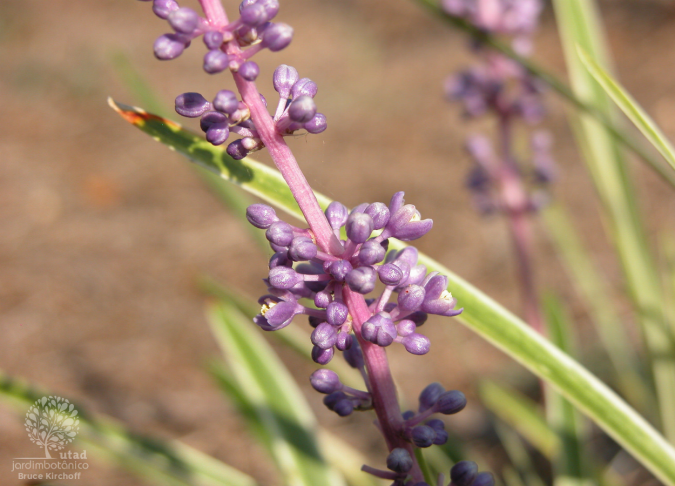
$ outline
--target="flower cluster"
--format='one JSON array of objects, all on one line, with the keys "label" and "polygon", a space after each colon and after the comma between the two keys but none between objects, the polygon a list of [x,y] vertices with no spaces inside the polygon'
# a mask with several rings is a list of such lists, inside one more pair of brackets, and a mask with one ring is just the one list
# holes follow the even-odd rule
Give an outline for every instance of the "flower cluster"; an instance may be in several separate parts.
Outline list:
[{"label": "flower cluster", "polygon": [[[239,100],[234,92],[229,90],[220,90],[211,102],[199,93],[190,92],[179,95],[175,101],[175,109],[178,114],[191,118],[201,117],[200,126],[205,133],[207,141],[217,146],[223,144],[229,137],[231,132],[243,137],[227,145],[227,153],[236,160],[240,160],[249,154],[264,147],[257,129],[250,117],[250,111],[246,104]],[[308,78],[300,78],[296,69],[286,65],[281,65],[275,71],[273,79],[274,88],[279,94],[279,101],[276,113],[273,118],[275,129],[280,136],[289,136],[302,129],[314,134],[323,132],[327,128],[326,116],[318,112],[313,98],[318,92],[317,85]],[[263,102],[267,107],[267,101],[261,96]]]},{"label": "flower cluster", "polygon": [[[345,286],[355,292],[365,295],[374,292],[378,279],[385,287],[378,297],[366,300],[372,316],[362,325],[361,338],[384,348],[395,342],[403,345],[409,353],[421,355],[429,352],[429,339],[415,331],[425,322],[429,313],[452,317],[462,311],[455,309],[456,301],[447,290],[448,278],[435,272],[427,274],[426,266],[418,264],[418,251],[413,247],[387,252],[389,238],[409,241],[421,237],[431,229],[433,220],[422,220],[415,206],[404,204],[403,191],[393,195],[390,203],[363,203],[350,211],[340,202],[332,202],[324,212],[337,237],[344,226],[347,238],[339,255],[320,252],[308,229],[297,228],[279,219],[271,207],[256,203],[247,209],[247,218],[254,226],[266,230],[266,236],[275,254],[270,258],[267,282],[269,294],[260,298],[262,309],[255,321],[262,329],[270,331],[285,328],[297,314],[305,314],[314,328],[311,338],[314,345],[312,356],[317,363],[326,364],[334,357],[334,348],[345,352],[352,344],[352,319],[343,301],[342,290]],[[297,301],[303,298],[313,300],[314,307],[304,306]],[[397,302],[389,302],[395,293]]]}]

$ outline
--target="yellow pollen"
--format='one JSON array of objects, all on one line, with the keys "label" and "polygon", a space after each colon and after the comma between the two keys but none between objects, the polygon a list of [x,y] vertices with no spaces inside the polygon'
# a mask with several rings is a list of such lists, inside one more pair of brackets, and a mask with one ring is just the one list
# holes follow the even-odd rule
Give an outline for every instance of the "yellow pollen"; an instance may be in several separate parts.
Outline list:
[{"label": "yellow pollen", "polygon": [[260,312],[262,316],[265,316],[267,312],[277,304],[276,302],[267,302],[261,307],[261,311]]}]

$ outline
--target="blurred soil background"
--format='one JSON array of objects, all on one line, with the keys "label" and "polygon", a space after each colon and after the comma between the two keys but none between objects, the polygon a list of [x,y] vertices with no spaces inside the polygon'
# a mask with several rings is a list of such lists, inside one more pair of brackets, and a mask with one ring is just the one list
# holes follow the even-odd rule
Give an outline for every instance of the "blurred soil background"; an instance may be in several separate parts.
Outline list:
[{"label": "blurred soil background", "polygon": [[[149,3],[114,0],[0,0],[0,368],[128,424],[134,431],[179,439],[238,468],[266,484],[279,484],[270,462],[205,372],[205,362],[219,353],[204,318],[205,298],[195,283],[205,273],[254,297],[263,293],[266,258],[251,241],[248,233],[202,184],[186,161],[123,121],[107,106],[106,97],[138,105],[114,66],[113,58],[124,55],[154,87],[156,96],[170,108],[177,93],[197,90],[210,99],[219,89],[234,87],[230,75],[209,76],[200,69],[204,49],[199,40],[180,59],[167,63],[154,60],[151,43],[169,28],[152,14]],[[462,148],[466,135],[491,130],[491,122],[462,120],[460,106],[443,100],[444,78],[473,62],[464,35],[439,22],[410,0],[284,0],[278,19],[295,27],[295,41],[284,52],[259,54],[261,92],[275,105],[270,75],[278,64],[288,63],[318,83],[317,107],[328,117],[329,129],[320,135],[299,137],[289,142],[313,187],[351,207],[364,201],[388,201],[394,191],[405,190],[407,200],[435,222],[434,230],[417,246],[514,311],[520,311],[508,233],[501,219],[479,217],[463,184],[470,163]],[[675,132],[675,3],[655,0],[605,0],[601,7],[621,80],[673,139]],[[432,319],[423,329],[433,342],[428,358],[416,358],[399,349],[392,349],[394,374],[412,402],[423,385],[434,380],[465,391],[471,401],[467,411],[446,421],[457,434],[480,446],[488,424],[474,393],[481,376],[534,389],[536,381],[508,358],[454,321]],[[603,232],[597,199],[565,120],[566,106],[549,92],[546,127],[554,133],[559,175],[553,197],[564,201],[614,289],[622,290],[621,274]],[[364,414],[342,420],[325,410],[306,379],[314,367],[283,348],[278,350],[303,387],[322,424],[381,462],[382,439]],[[599,372],[587,317],[544,235],[539,231],[537,276],[542,290],[552,289],[565,299],[584,343],[585,364]],[[648,229],[674,226],[675,202],[672,192],[638,162],[631,164]],[[15,414],[0,406],[0,478],[10,473],[12,457],[29,457],[37,452]],[[564,65],[549,5],[536,38],[536,60],[563,76]],[[93,486],[146,484],[116,468],[91,460],[83,483]],[[498,463],[500,453],[484,442],[486,457]],[[235,11],[237,2],[225,0],[226,9]],[[627,315],[626,301],[615,303]],[[254,157],[269,162],[264,150]],[[197,7],[196,0],[180,4]]]}]

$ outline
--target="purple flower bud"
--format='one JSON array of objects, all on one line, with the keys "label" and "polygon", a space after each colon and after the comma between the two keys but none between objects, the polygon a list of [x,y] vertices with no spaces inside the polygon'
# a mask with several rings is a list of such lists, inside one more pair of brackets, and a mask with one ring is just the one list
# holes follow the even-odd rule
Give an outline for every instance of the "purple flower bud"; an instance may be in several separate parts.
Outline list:
[{"label": "purple flower bud", "polygon": [[442,393],[439,397],[435,405],[436,410],[441,413],[448,415],[457,413],[464,409],[467,403],[466,396],[461,392],[456,390],[453,390]]},{"label": "purple flower bud", "polygon": [[214,108],[220,112],[230,114],[230,115],[236,112],[239,106],[239,102],[235,93],[229,90],[220,90],[216,95],[213,101]]},{"label": "purple flower bud", "polygon": [[241,77],[248,81],[255,81],[259,74],[259,68],[258,64],[253,61],[247,61],[240,66],[238,72]]},{"label": "purple flower bud", "polygon": [[365,243],[372,233],[374,225],[371,217],[364,213],[356,212],[352,212],[347,219],[346,228],[347,237],[353,242],[358,244],[361,243]]},{"label": "purple flower bud", "polygon": [[378,242],[374,240],[370,240],[365,242],[362,246],[359,251],[358,257],[361,264],[369,266],[381,262],[384,258],[385,254],[385,250],[383,246]]},{"label": "purple flower bud", "polygon": [[408,285],[399,292],[397,302],[401,310],[408,312],[418,309],[424,300],[425,294],[425,290],[423,287],[416,285]]},{"label": "purple flower bud", "polygon": [[314,297],[314,302],[316,307],[325,309],[331,302],[331,293],[324,290],[316,293]]},{"label": "purple flower bud", "polygon": [[344,351],[343,356],[345,360],[351,367],[356,369],[360,369],[364,367],[364,360],[361,349],[360,345],[356,339],[354,339],[351,346]]},{"label": "purple flower bud", "polygon": [[410,335],[403,338],[402,343],[407,351],[412,354],[417,355],[423,355],[429,352],[430,348],[430,340],[425,335],[414,333]]},{"label": "purple flower bud", "polygon": [[455,464],[450,471],[450,475],[452,483],[457,486],[471,486],[478,475],[478,467],[476,463],[472,461],[463,460]]},{"label": "purple flower bud", "polygon": [[353,343],[353,339],[352,335],[345,332],[340,332],[338,335],[338,339],[336,344],[336,348],[341,351],[346,351],[351,347]]},{"label": "purple flower bud", "polygon": [[419,327],[423,325],[426,321],[428,317],[429,316],[425,313],[421,311],[417,311],[407,316],[407,319],[412,320]]},{"label": "purple flower bud", "polygon": [[227,154],[235,160],[240,160],[246,157],[249,152],[244,147],[241,140],[236,140],[228,145],[227,150]]},{"label": "purple flower bud", "polygon": [[269,265],[269,270],[276,267],[283,266],[288,268],[292,268],[292,261],[288,257],[286,252],[277,252],[270,258]]},{"label": "purple flower bud", "polygon": [[379,277],[381,282],[388,286],[395,286],[399,284],[403,278],[403,274],[400,268],[390,262],[381,266],[377,267]]},{"label": "purple flower bud", "polygon": [[411,432],[411,439],[414,444],[418,447],[423,448],[429,447],[433,444],[436,434],[436,432],[430,427],[425,425],[421,425],[413,428]]},{"label": "purple flower bud", "polygon": [[325,321],[322,321],[324,320],[320,318],[315,316],[309,316],[308,321],[311,327],[314,328],[318,327],[318,325]]},{"label": "purple flower bud", "polygon": [[296,68],[283,64],[276,68],[273,77],[273,85],[275,90],[279,93],[282,98],[287,99],[289,96],[291,88],[299,80],[299,75]]},{"label": "purple flower bud", "polygon": [[406,473],[411,470],[413,465],[413,461],[410,455],[406,449],[402,448],[394,448],[391,452],[387,457],[386,461],[388,469],[398,473]]},{"label": "purple flower bud", "polygon": [[344,399],[337,402],[333,409],[338,415],[342,417],[350,415],[354,409],[354,405],[351,399]]},{"label": "purple flower bud", "polygon": [[278,266],[271,269],[269,273],[269,278],[270,286],[279,289],[289,289],[291,288],[300,282],[303,282],[303,276],[291,268],[283,266]]},{"label": "purple flower bud", "polygon": [[455,310],[456,300],[452,297],[451,293],[446,290],[448,281],[447,277],[439,274],[433,275],[430,274],[431,277],[428,276],[424,286],[426,293],[424,300],[421,306],[421,310],[428,313],[446,316],[454,316],[460,314],[462,310]]},{"label": "purple flower bud", "polygon": [[374,225],[374,229],[376,230],[384,228],[388,222],[390,218],[390,214],[389,209],[386,205],[380,202],[370,204],[365,210],[365,213],[369,215],[373,219]]},{"label": "purple flower bud", "polygon": [[312,119],[303,125],[306,131],[310,133],[315,134],[321,133],[326,130],[327,126],[327,121],[325,115],[320,113],[316,113]]},{"label": "purple flower bud", "polygon": [[353,208],[350,212],[350,214],[357,213],[364,213],[366,208],[369,206],[369,203],[362,203],[357,206]]},{"label": "purple flower bud", "polygon": [[260,3],[255,3],[251,5],[242,8],[240,12],[241,16],[241,21],[245,24],[251,27],[256,27],[268,21],[267,14],[265,7]]},{"label": "purple flower bud", "polygon": [[326,309],[328,323],[334,326],[341,326],[346,320],[348,316],[348,310],[347,306],[340,302],[334,301],[329,304]]},{"label": "purple flower bud", "polygon": [[410,320],[406,319],[400,321],[396,324],[397,334],[402,337],[405,337],[415,333],[417,327],[415,323]]},{"label": "purple flower bud", "polygon": [[215,74],[223,71],[228,68],[229,62],[229,57],[223,52],[219,49],[215,49],[207,52],[204,57],[203,62],[203,70],[210,74]]},{"label": "purple flower bud", "polygon": [[336,404],[343,400],[348,399],[348,396],[344,392],[340,391],[336,391],[327,395],[323,400],[324,405],[330,410],[333,411]]},{"label": "purple flower bud", "polygon": [[397,284],[394,285],[399,285],[405,282],[409,278],[410,270],[410,266],[404,261],[397,259],[390,263],[399,269],[401,273],[401,277]]},{"label": "purple flower bud", "polygon": [[222,45],[224,41],[224,37],[222,33],[217,31],[209,31],[204,34],[203,40],[208,49],[211,50],[219,49]]},{"label": "purple flower bud", "polygon": [[270,225],[265,234],[266,238],[272,243],[282,247],[286,247],[290,245],[294,237],[292,227],[288,223],[281,221],[276,221]]},{"label": "purple flower bud", "polygon": [[301,96],[294,99],[288,109],[289,118],[294,121],[300,123],[305,123],[310,121],[314,116],[316,112],[316,105],[313,99],[308,96]]},{"label": "purple flower bud", "polygon": [[280,51],[289,45],[293,36],[293,28],[286,24],[282,23],[276,23],[278,24],[273,24],[266,28],[263,34],[262,41],[263,45],[273,52]]},{"label": "purple flower bud", "polygon": [[402,414],[403,420],[406,421],[411,419],[416,415],[414,411],[410,410],[408,410]]},{"label": "purple flower bud", "polygon": [[325,212],[326,217],[329,223],[334,230],[340,229],[346,222],[349,215],[348,209],[344,205],[336,201],[332,201],[326,209]]},{"label": "purple flower bud", "polygon": [[386,227],[386,231],[394,237],[402,241],[409,241],[417,239],[423,236],[431,230],[433,223],[432,219],[421,220],[420,214],[413,205],[405,205],[395,212],[392,212],[391,217]]},{"label": "purple flower bud", "polygon": [[318,250],[317,247],[309,237],[300,236],[293,239],[289,248],[289,257],[295,261],[303,261],[310,260],[316,256]]},{"label": "purple flower bud", "polygon": [[[425,278],[427,272],[427,268],[423,265],[415,265],[410,269],[410,273],[406,281],[401,284],[401,288],[404,285],[420,285]],[[402,290],[400,287],[396,290]]]},{"label": "purple flower bud", "polygon": [[279,4],[278,0],[258,0],[256,3],[263,5],[265,7],[266,11],[267,20],[271,20],[278,14],[279,8]]},{"label": "purple flower bud", "polygon": [[404,193],[405,192],[401,191],[394,194],[391,199],[389,206],[390,214],[393,214],[399,210],[403,206],[404,202]]},{"label": "purple flower bud", "polygon": [[476,477],[472,485],[473,486],[494,486],[495,482],[494,477],[491,473],[487,472],[480,472]]},{"label": "purple flower bud", "polygon": [[279,220],[274,209],[268,205],[262,204],[252,204],[246,208],[246,217],[249,223],[255,227],[261,229],[266,229]]},{"label": "purple flower bud", "polygon": [[302,78],[293,85],[291,89],[291,95],[292,99],[302,96],[308,96],[314,98],[318,92],[318,88],[316,84],[311,79],[307,78]]},{"label": "purple flower bud", "polygon": [[434,430],[436,434],[434,441],[434,445],[442,445],[446,444],[449,438],[449,434],[444,430],[440,430],[434,429]]},{"label": "purple flower bud", "polygon": [[212,111],[208,111],[202,115],[200,122],[200,127],[205,133],[212,125],[222,123],[227,123],[227,117],[220,113]]},{"label": "purple flower bud", "polygon": [[195,118],[200,116],[210,108],[210,103],[199,93],[188,92],[180,95],[175,99],[175,111],[179,114],[186,117]]},{"label": "purple flower bud", "polygon": [[212,144],[216,146],[223,144],[229,136],[229,127],[227,123],[217,123],[211,125],[206,132],[206,140]]},{"label": "purple flower bud", "polygon": [[443,421],[439,419],[431,419],[426,422],[425,425],[429,426],[435,430],[437,432],[445,430],[445,425]]},{"label": "purple flower bud", "polygon": [[311,386],[320,393],[326,394],[330,394],[341,389],[342,385],[337,374],[333,371],[326,369],[318,369],[310,377]]},{"label": "purple flower bud", "polygon": [[427,386],[421,393],[419,397],[419,412],[421,413],[425,411],[435,405],[439,398],[445,391],[441,384],[436,382]]},{"label": "purple flower bud", "polygon": [[378,313],[370,318],[362,325],[361,332],[362,337],[366,340],[383,347],[389,346],[394,340],[397,337],[396,328],[393,322],[388,316],[388,314]]},{"label": "purple flower bud", "polygon": [[173,11],[169,14],[168,19],[170,25],[176,32],[186,34],[191,34],[196,30],[199,25],[199,15],[191,8],[184,7]]},{"label": "purple flower bud", "polygon": [[352,270],[352,265],[348,261],[344,260],[339,260],[331,263],[328,270],[330,274],[336,281],[340,282],[344,281],[346,277]]},{"label": "purple flower bud", "polygon": [[313,361],[321,365],[325,365],[330,362],[334,355],[334,349],[332,348],[327,349],[323,349],[315,345],[312,350],[311,355]]},{"label": "purple flower bud", "polygon": [[311,335],[311,342],[316,346],[322,349],[327,349],[331,348],[336,344],[338,335],[336,329],[327,322],[323,322],[315,328]]},{"label": "purple flower bud", "polygon": [[377,272],[371,267],[360,267],[353,270],[346,275],[345,279],[351,290],[365,295],[373,291],[375,287],[376,283]]},{"label": "purple flower bud", "polygon": [[275,329],[280,329],[288,325],[292,321],[293,317],[297,314],[298,306],[295,302],[291,302],[281,301],[283,302],[267,304],[263,307],[263,315],[269,325]]},{"label": "purple flower bud", "polygon": [[409,246],[397,252],[395,256],[395,260],[407,263],[411,268],[417,264],[419,253],[415,247]]},{"label": "purple flower bud", "polygon": [[164,34],[155,41],[153,48],[155,57],[160,60],[171,60],[176,58],[182,54],[188,43],[182,36],[175,34]]},{"label": "purple flower bud", "polygon": [[166,19],[169,17],[170,13],[180,8],[175,0],[154,0],[152,10],[159,18]]}]

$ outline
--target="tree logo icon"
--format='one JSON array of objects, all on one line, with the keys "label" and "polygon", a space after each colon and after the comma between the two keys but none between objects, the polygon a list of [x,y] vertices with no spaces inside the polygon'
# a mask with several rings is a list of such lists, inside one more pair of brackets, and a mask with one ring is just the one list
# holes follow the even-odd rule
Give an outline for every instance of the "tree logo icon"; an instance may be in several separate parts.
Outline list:
[{"label": "tree logo icon", "polygon": [[26,415],[25,426],[31,441],[45,449],[45,458],[52,458],[49,451],[55,451],[63,449],[68,443],[72,442],[79,430],[78,412],[70,401],[60,397],[50,396],[37,400],[29,409]]}]

